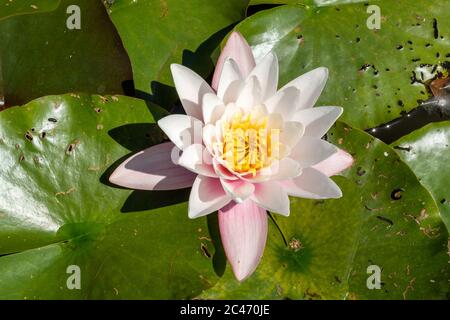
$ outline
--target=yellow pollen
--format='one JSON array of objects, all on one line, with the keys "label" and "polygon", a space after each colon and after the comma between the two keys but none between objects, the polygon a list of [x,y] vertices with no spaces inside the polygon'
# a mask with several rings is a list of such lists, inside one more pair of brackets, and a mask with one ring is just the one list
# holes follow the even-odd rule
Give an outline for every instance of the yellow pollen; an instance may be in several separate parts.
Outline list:
[{"label": "yellow pollen", "polygon": [[267,128],[268,122],[267,116],[256,119],[249,114],[244,114],[238,112],[228,121],[223,123],[222,129],[223,135],[223,159],[226,161],[227,167],[238,173],[250,173],[255,175],[258,170],[270,165],[271,161],[278,155],[278,150],[279,146],[278,139],[279,130],[273,128],[269,133]]}]

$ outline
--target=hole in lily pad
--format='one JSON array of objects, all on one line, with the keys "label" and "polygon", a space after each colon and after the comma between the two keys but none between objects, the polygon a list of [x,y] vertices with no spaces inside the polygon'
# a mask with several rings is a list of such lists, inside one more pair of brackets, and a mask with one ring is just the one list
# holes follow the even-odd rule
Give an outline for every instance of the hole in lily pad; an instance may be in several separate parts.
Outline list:
[{"label": "hole in lily pad", "polygon": [[404,191],[404,190],[400,188],[398,189],[394,189],[391,193],[391,199],[394,200],[400,200],[402,198],[402,194]]},{"label": "hole in lily pad", "polygon": [[25,135],[25,138],[29,141],[31,141],[29,142],[33,141],[33,136],[31,132],[29,131],[27,131]]},{"label": "hole in lily pad", "polygon": [[434,18],[433,21],[433,34],[435,39],[438,39],[439,35],[438,22],[436,18]]},{"label": "hole in lily pad", "polygon": [[202,254],[209,259],[211,259],[211,257],[212,257],[207,248],[205,244],[201,243],[201,246]]},{"label": "hole in lily pad", "polygon": [[394,222],[390,219],[383,216],[378,215],[377,217],[376,215],[376,218],[392,226],[393,224],[394,226]]},{"label": "hole in lily pad", "polygon": [[363,176],[366,172],[362,167],[358,167],[356,172],[358,176]]},{"label": "hole in lily pad", "polygon": [[75,140],[73,143],[69,144],[66,150],[66,154],[69,155],[71,155],[75,149],[76,147],[80,142],[81,141]]}]

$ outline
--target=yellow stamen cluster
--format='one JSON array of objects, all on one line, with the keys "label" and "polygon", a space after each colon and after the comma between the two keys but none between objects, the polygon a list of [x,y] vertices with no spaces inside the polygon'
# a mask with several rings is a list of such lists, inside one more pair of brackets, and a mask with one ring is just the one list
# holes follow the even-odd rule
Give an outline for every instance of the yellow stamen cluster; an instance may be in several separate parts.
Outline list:
[{"label": "yellow stamen cluster", "polygon": [[268,121],[267,117],[260,117],[255,119],[251,114],[245,114],[238,112],[233,115],[229,121],[223,122],[222,128],[223,136],[223,159],[227,162],[227,167],[238,173],[250,173],[255,175],[258,170],[270,165],[273,156],[278,154],[278,140],[276,135],[279,134],[279,130],[271,130],[269,133],[267,127]]}]

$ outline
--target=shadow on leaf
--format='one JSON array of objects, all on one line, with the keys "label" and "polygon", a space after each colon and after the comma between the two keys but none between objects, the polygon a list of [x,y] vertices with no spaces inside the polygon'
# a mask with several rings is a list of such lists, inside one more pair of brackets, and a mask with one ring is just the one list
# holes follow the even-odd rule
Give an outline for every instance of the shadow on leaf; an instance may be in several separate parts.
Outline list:
[{"label": "shadow on leaf", "polygon": [[[209,84],[211,79],[214,68],[214,61],[218,57],[220,50],[218,49],[222,40],[233,28],[236,24],[232,24],[212,35],[207,39],[193,52],[189,50],[184,50],[182,54],[182,64],[195,72],[205,79]],[[143,100],[152,102],[164,107],[164,109],[168,110],[172,113],[185,113],[178,98],[178,94],[173,86],[162,83],[158,81],[151,81],[148,86],[151,93],[140,90],[134,90],[134,96]]]},{"label": "shadow on leaf", "polygon": [[218,220],[218,216],[217,212],[207,216],[208,230],[213,244],[215,249],[215,252],[213,258],[213,267],[216,274],[220,277],[224,274],[226,266],[226,258],[224,250],[222,245]]},{"label": "shadow on leaf", "polygon": [[164,134],[157,124],[153,123],[137,123],[135,124],[129,124],[118,127],[110,130],[108,133],[111,137],[121,145],[127,149],[134,152],[140,151],[162,142],[166,139]]},{"label": "shadow on leaf", "polygon": [[167,191],[150,191],[136,190],[132,192],[125,202],[121,210],[122,213],[126,213],[142,211],[150,210],[173,205],[181,203],[188,201],[190,189],[179,189],[181,190]]}]

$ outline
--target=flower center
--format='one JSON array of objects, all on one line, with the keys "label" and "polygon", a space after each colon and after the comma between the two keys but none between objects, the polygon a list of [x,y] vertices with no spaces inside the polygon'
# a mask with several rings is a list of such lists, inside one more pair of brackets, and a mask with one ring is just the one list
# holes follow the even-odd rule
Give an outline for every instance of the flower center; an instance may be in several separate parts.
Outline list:
[{"label": "flower center", "polygon": [[227,121],[223,123],[222,127],[223,137],[223,158],[226,162],[228,168],[239,173],[252,173],[254,176],[259,169],[269,166],[272,160],[278,153],[279,144],[278,141],[279,129],[268,129],[268,119],[266,116],[262,117],[254,117],[251,113],[245,114],[241,112],[237,112]]}]

